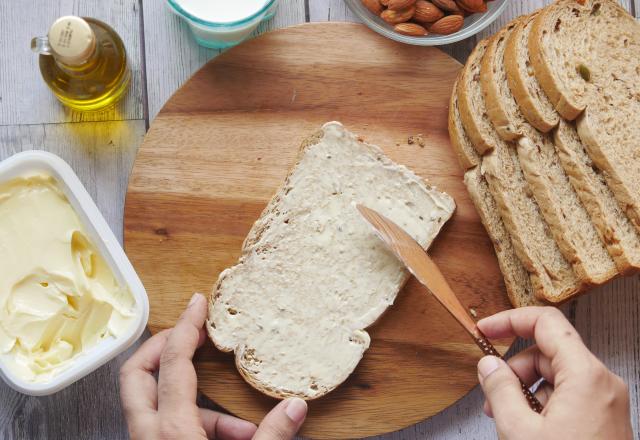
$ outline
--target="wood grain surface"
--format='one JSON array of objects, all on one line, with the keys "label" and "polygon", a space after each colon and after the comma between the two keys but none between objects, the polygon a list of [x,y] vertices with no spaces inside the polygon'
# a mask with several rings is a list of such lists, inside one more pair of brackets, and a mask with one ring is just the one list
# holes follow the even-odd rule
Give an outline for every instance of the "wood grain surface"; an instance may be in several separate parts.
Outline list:
[{"label": "wood grain surface", "polygon": [[[455,198],[458,206],[455,216],[438,238],[431,252],[461,299],[481,317],[509,307],[492,246],[469,199],[447,133],[448,101],[460,64],[438,50],[398,45],[355,23],[309,24],[269,33],[229,51],[207,64],[170,98],[156,118],[139,151],[130,180],[125,210],[125,249],[146,286],[151,306],[149,326],[153,333],[173,325],[194,291],[210,292],[220,272],[236,262],[245,236],[294,163],[301,142],[327,121],[338,120],[370,142],[380,145],[392,159],[409,167]],[[436,414],[462,397],[477,384],[476,363],[481,354],[471,338],[419,284],[411,280],[400,295],[396,305],[371,329],[373,344],[353,376],[330,396],[313,402],[301,434],[319,438],[361,437],[394,431]],[[236,370],[233,355],[219,352],[209,342],[196,357],[200,389],[222,407],[243,418],[258,422],[275,403],[247,385]],[[407,144],[408,136],[422,134],[427,145]]]},{"label": "wood grain surface", "polygon": [[[166,9],[165,0],[22,0],[18,2],[0,2],[0,160],[22,150],[33,148],[56,152],[69,161],[91,193],[117,236],[121,236],[124,197],[131,165],[145,129],[164,103],[189,76],[220,52],[199,47],[192,39],[186,26]],[[78,13],[102,18],[115,28],[123,38],[134,69],[134,86],[117,110],[91,115],[70,112],[59,105],[38,77],[37,60],[29,50],[29,38],[45,33],[49,23],[59,15]],[[127,439],[125,422],[120,407],[117,377],[120,366],[141,341],[128,351],[78,383],[51,397],[39,398],[23,396],[0,382],[0,439]],[[640,426],[640,280],[635,277],[618,280],[568,304],[565,310],[589,348],[610,368],[627,382],[630,388],[632,422],[637,436]],[[484,440],[496,438],[493,421],[482,414],[482,391],[477,387],[459,402],[426,421],[375,440],[457,439]],[[341,0],[283,0],[273,20],[260,28],[261,32],[307,21],[357,21],[344,7]],[[552,0],[512,0],[496,23],[470,39],[441,48],[463,63],[477,41],[489,35],[514,17],[537,9]],[[635,15],[640,17],[640,0],[621,0],[621,4]],[[509,353],[514,354],[526,345],[525,341],[518,341]],[[81,120],[108,121],[88,124],[72,123]],[[211,407],[211,402],[203,398],[198,403]]]}]

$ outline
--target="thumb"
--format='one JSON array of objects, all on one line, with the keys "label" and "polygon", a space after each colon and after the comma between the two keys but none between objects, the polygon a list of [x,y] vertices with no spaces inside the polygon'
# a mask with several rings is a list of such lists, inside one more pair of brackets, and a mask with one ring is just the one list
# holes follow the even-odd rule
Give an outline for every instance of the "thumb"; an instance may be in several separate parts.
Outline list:
[{"label": "thumb", "polygon": [[307,413],[307,405],[305,401],[299,398],[291,398],[281,402],[272,410],[267,415],[259,426],[253,438],[255,440],[287,440],[292,439],[300,428],[304,421]]},{"label": "thumb", "polygon": [[486,356],[478,362],[478,377],[496,423],[499,432],[506,436],[515,429],[522,429],[522,424],[538,415],[529,408],[525,397],[522,392],[519,379],[503,359],[493,356]]}]

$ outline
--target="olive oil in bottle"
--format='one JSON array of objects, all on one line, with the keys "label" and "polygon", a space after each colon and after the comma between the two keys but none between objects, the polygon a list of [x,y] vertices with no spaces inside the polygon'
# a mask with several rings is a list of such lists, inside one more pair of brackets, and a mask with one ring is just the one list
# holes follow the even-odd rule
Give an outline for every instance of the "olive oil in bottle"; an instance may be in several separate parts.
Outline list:
[{"label": "olive oil in bottle", "polygon": [[50,28],[47,37],[35,37],[31,43],[32,49],[39,54],[39,64],[42,77],[58,99],[65,105],[78,111],[93,111],[102,109],[115,103],[126,93],[130,78],[130,71],[128,66],[125,48],[120,37],[111,27],[96,19],[67,16],[57,19]]}]

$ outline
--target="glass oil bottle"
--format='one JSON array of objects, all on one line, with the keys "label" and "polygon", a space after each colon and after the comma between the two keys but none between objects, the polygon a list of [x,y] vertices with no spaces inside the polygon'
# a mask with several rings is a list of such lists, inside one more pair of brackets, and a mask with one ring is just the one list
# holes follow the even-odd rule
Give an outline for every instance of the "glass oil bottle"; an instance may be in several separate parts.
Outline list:
[{"label": "glass oil bottle", "polygon": [[37,37],[32,40],[31,45],[33,51],[39,54],[39,65],[43,79],[61,103],[78,111],[96,111],[112,105],[126,93],[131,75],[127,61],[126,50],[120,37],[110,26],[96,19],[73,16],[68,16],[57,19],[50,28],[47,37]]}]

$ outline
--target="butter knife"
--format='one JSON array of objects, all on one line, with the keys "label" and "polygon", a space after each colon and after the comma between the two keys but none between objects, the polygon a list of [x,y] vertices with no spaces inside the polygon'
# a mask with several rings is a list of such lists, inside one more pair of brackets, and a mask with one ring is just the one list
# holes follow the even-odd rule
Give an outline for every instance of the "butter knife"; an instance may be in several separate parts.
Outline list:
[{"label": "butter knife", "polygon": [[[415,277],[421,284],[425,286],[446,309],[462,326],[472,338],[485,355],[490,355],[502,358],[502,356],[482,332],[478,328],[451,288],[436,264],[432,260],[425,251],[407,232],[390,220],[377,212],[362,205],[356,205],[361,214],[373,227],[377,234],[387,246]],[[540,413],[543,408],[541,404],[522,380],[520,380],[521,387],[529,405],[534,411]]]}]

